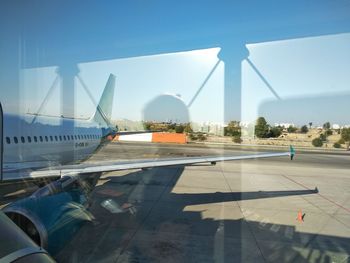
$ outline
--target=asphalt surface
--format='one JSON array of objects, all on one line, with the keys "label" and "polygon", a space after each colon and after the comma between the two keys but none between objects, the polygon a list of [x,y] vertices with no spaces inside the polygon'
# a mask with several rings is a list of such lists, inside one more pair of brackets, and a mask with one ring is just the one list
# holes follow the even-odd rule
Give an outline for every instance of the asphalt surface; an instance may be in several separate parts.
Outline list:
[{"label": "asphalt surface", "polygon": [[[95,220],[81,228],[72,240],[68,240],[63,250],[53,257],[59,262],[350,262],[350,155],[303,153],[297,154],[293,162],[286,157],[218,163],[214,166],[207,164],[182,167],[182,166],[115,172],[104,174],[99,181],[92,195],[90,211]],[[92,163],[107,160],[151,158],[210,155],[241,155],[262,151],[258,149],[239,149],[230,147],[208,146],[120,143],[112,143],[88,161]]]},{"label": "asphalt surface", "polygon": [[[85,225],[56,258],[59,262],[350,262],[350,157],[345,155],[313,154],[298,154],[294,161],[281,157],[269,159],[219,163],[215,166],[207,165],[182,166],[152,169],[144,171],[136,170],[104,174],[95,190],[90,211],[96,217],[93,223]],[[253,153],[249,151],[217,147],[208,147],[149,144],[118,143],[110,145],[89,161],[96,162],[102,160],[152,158],[207,155],[236,155]],[[298,220],[298,212],[301,212],[302,220]]]}]

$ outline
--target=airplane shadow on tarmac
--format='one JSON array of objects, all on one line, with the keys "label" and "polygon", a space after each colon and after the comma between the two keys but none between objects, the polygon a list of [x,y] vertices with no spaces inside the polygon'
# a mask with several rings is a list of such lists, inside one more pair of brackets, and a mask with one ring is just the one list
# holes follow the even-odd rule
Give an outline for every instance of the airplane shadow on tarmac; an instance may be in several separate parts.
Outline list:
[{"label": "airplane shadow on tarmac", "polygon": [[314,234],[298,231],[294,225],[273,224],[262,220],[247,219],[242,217],[242,212],[246,216],[255,211],[244,210],[232,201],[235,201],[315,194],[317,190],[230,192],[195,193],[191,187],[186,193],[176,193],[172,192],[184,169],[179,166],[168,168],[156,168],[143,171],[132,172],[122,176],[103,177],[93,193],[91,206],[89,210],[95,219],[92,223],[85,224],[73,239],[68,241],[65,247],[54,257],[59,262],[262,262],[266,261],[279,262],[291,261],[296,262],[332,262],[335,256],[341,262],[350,262],[348,256],[350,252],[349,239],[319,234]]}]

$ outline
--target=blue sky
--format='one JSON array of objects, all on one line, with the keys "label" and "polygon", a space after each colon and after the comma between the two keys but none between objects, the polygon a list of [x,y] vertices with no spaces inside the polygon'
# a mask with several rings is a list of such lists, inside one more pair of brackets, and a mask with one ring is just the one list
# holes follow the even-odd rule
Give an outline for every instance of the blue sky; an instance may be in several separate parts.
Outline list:
[{"label": "blue sky", "polygon": [[[79,64],[80,75],[98,101],[110,73],[116,74],[116,83],[115,102],[112,115],[114,119],[122,119],[141,120],[143,116],[143,111],[147,104],[157,96],[167,94],[180,95],[183,102],[187,105],[218,60],[217,55],[221,48],[206,49],[158,55],[101,61]],[[249,58],[279,96],[284,100],[292,99],[313,98],[330,95],[337,96],[350,95],[350,33],[334,35],[260,43],[248,44]],[[221,62],[189,110],[191,120],[197,122],[223,122],[224,70],[224,63]],[[248,63],[244,60],[242,64],[242,121],[253,121],[259,116],[259,107],[266,102],[277,100],[265,84]],[[56,67],[45,67],[47,68],[23,69],[21,76],[21,87],[23,99],[22,110],[34,112],[38,109],[48,89],[52,84],[56,76]],[[94,106],[79,82],[76,80],[76,100],[75,111],[77,116],[87,118],[93,114]],[[58,86],[43,111],[48,114],[59,115],[60,107]],[[334,120],[343,124],[350,123],[348,112],[333,111]],[[272,122],[291,122],[290,117],[283,119],[275,119],[272,112],[267,118]],[[315,113],[314,123],[321,123],[327,121]],[[309,121],[300,118],[299,124]],[[160,111],[167,110],[163,106]],[[304,109],[308,112],[313,109]]]},{"label": "blue sky", "polygon": [[[196,1],[181,1],[176,3],[151,1],[147,3],[138,0],[132,5],[125,2],[118,2],[99,4],[73,2],[61,3],[34,1],[28,5],[0,4],[0,32],[4,37],[0,47],[0,68],[1,101],[6,112],[36,112],[57,75],[56,70],[64,64],[76,64],[80,70],[80,75],[98,102],[110,72],[117,76],[113,118],[139,120],[143,119],[143,111],[147,104],[158,96],[166,94],[180,94],[184,104],[188,104],[218,60],[217,54],[222,50],[230,50],[228,58],[239,55],[236,48],[245,46],[249,51],[249,59],[286,103],[281,105],[293,104],[302,112],[312,111],[313,115],[295,117],[293,108],[283,107],[284,114],[278,116],[273,113],[280,110],[272,106],[276,99],[246,60],[242,60],[240,72],[242,96],[242,121],[253,121],[262,111],[270,122],[294,122],[300,125],[309,120],[321,124],[325,121],[335,121],[341,124],[350,123],[347,111],[335,106],[338,97],[344,98],[350,94],[350,52],[349,15],[350,5],[348,1],[319,1],[307,4],[303,0],[283,3],[271,1],[264,2],[204,1],[200,7]],[[190,120],[197,122],[222,122],[224,118],[225,63],[221,62],[189,110]],[[77,117],[88,117],[92,115],[95,107],[77,80],[75,86],[75,104],[68,107],[73,107]],[[62,106],[67,107],[61,99],[58,85],[41,113],[60,116]],[[326,120],[318,111],[323,106],[318,98],[327,96],[331,102],[328,106],[331,110]],[[298,108],[298,99],[308,98],[308,105],[311,109]],[[274,111],[266,111],[266,104]],[[162,105],[159,111],[166,111]]]}]

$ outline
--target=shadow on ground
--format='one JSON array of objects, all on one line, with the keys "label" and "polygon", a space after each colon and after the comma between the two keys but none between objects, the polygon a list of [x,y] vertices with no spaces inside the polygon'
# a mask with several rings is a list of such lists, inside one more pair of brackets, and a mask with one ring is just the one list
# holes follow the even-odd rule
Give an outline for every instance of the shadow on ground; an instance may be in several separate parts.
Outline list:
[{"label": "shadow on ground", "polygon": [[248,219],[243,216],[252,212],[239,207],[235,201],[301,195],[314,194],[315,190],[277,191],[236,192],[219,192],[197,193],[190,187],[186,193],[174,193],[173,190],[183,171],[183,167],[174,167],[170,168],[160,168],[128,173],[123,176],[113,176],[103,177],[94,191],[90,210],[95,218],[93,222],[83,226],[73,240],[68,240],[65,248],[54,257],[60,262],[248,262],[311,262],[350,262],[348,256],[350,252],[349,239],[332,236],[314,234],[298,231],[294,225],[271,224],[267,222]]}]

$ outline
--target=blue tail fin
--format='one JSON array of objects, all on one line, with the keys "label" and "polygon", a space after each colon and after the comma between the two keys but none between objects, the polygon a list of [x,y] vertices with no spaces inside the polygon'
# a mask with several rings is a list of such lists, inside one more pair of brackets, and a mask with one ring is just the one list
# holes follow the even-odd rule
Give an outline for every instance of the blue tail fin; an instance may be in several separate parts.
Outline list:
[{"label": "blue tail fin", "polygon": [[97,106],[96,111],[92,119],[94,122],[99,123],[100,126],[106,126],[104,125],[110,126],[110,121],[111,119],[113,102],[115,85],[115,76],[112,74],[110,74],[106,85],[98,105]]}]

